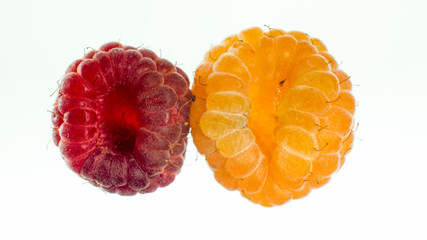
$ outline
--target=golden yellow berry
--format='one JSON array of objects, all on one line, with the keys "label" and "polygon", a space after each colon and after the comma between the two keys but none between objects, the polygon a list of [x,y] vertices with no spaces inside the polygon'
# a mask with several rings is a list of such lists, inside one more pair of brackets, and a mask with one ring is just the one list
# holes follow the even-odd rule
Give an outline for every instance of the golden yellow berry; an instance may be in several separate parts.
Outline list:
[{"label": "golden yellow berry", "polygon": [[340,69],[337,62],[321,41],[304,33],[295,31],[287,32],[277,29],[270,29],[266,32],[258,28],[250,28],[226,38],[222,43],[211,48],[206,54],[203,62],[196,71],[193,88],[195,100],[192,104],[190,114],[193,140],[200,152],[205,155],[217,181],[229,190],[239,190],[241,195],[262,206],[272,206],[284,204],[291,199],[298,199],[304,197],[313,189],[323,186],[342,167],[346,155],[352,147],[354,138],[352,128],[354,124],[355,100],[351,92],[352,87],[350,77]]}]

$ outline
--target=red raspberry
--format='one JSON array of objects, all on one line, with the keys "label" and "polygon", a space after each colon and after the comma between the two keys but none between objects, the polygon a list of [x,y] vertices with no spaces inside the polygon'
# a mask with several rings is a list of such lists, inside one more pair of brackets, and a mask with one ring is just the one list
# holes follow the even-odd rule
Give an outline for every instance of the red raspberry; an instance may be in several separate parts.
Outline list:
[{"label": "red raspberry", "polygon": [[59,146],[62,156],[69,167],[83,178],[109,192],[125,195],[152,192],[171,183],[179,172],[183,163],[189,130],[188,115],[191,98],[188,78],[182,70],[149,50],[124,46],[116,42],[103,44],[98,51],[92,51],[83,58],[75,61],[69,66],[59,86],[59,92],[52,115],[54,143]]}]

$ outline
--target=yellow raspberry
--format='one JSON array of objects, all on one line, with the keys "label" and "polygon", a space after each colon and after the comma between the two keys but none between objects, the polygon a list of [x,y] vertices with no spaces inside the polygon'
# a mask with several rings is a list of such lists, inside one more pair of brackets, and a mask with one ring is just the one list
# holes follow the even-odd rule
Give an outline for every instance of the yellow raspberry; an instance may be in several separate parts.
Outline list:
[{"label": "yellow raspberry", "polygon": [[266,32],[258,28],[254,27],[227,38],[220,44],[212,47],[205,55],[203,62],[196,71],[192,92],[195,96],[190,113],[193,140],[200,153],[204,154],[210,167],[214,172],[215,179],[227,189],[240,191],[241,195],[263,206],[281,205],[292,199],[299,199],[309,194],[311,190],[323,186],[342,166],[345,160],[345,156],[351,149],[354,138],[352,130],[354,124],[355,100],[351,92],[352,86],[348,75],[340,69],[337,63],[321,41],[301,32],[272,29]]}]

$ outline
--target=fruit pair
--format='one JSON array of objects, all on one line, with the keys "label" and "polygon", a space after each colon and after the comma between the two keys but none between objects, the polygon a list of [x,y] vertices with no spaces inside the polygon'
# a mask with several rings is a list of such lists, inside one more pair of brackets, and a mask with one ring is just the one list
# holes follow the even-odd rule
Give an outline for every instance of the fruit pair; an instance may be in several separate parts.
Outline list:
[{"label": "fruit pair", "polygon": [[172,182],[182,166],[190,124],[194,142],[200,153],[205,155],[217,181],[229,190],[239,190],[244,197],[265,206],[280,205],[291,199],[300,198],[329,181],[331,175],[341,167],[353,141],[352,127],[355,104],[349,79],[320,41],[300,32],[288,32],[272,29],[266,33],[258,28],[252,28],[229,37],[209,51],[196,72],[191,94],[188,79],[183,71],[146,49],[137,49],[116,43],[109,43],[71,64],[61,83],[53,114],[54,132],[54,141],[60,148],[64,159],[73,170],[92,183],[108,191],[126,195],[151,192],[160,186],[165,186]]}]

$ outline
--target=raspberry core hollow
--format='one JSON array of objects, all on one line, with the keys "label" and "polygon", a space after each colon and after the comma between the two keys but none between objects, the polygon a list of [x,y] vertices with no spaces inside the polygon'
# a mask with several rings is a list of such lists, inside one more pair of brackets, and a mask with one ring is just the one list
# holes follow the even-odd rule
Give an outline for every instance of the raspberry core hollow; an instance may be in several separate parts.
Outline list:
[{"label": "raspberry core hollow", "polygon": [[189,130],[188,115],[192,95],[189,89],[189,81],[185,73],[167,60],[160,58],[150,50],[133,48],[116,42],[110,42],[90,52],[82,59],[74,61],[68,68],[59,86],[59,91],[52,115],[54,144],[58,146],[65,161],[72,170],[93,184],[109,192],[125,195],[152,192],[171,183],[179,172],[183,163]]},{"label": "raspberry core hollow", "polygon": [[282,205],[290,200],[304,197],[313,189],[321,187],[329,181],[332,175],[340,169],[345,160],[345,156],[352,147],[353,139],[352,129],[354,122],[355,100],[351,92],[352,86],[348,76],[340,68],[321,41],[300,32],[290,32],[274,29],[265,32],[258,28],[250,28],[227,38],[220,44],[211,48],[196,71],[192,91],[196,98],[190,109],[190,122],[194,142],[200,153],[205,155],[217,181],[229,190],[238,190],[245,197],[256,203],[266,206]]}]

